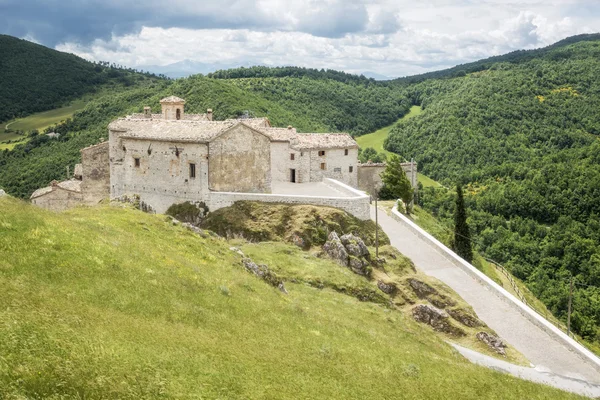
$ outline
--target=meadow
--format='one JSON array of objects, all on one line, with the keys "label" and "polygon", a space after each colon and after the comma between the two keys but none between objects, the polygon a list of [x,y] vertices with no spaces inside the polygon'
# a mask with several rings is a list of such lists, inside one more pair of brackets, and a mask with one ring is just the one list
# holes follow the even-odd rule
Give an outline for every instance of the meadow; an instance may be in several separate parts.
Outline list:
[{"label": "meadow", "polygon": [[[232,243],[210,235],[200,236],[163,217],[120,207],[79,208],[60,214],[38,209],[18,199],[0,198],[0,305],[0,398],[44,398],[135,399],[172,398],[317,399],[324,398],[371,399],[394,398],[417,399],[574,399],[579,397],[470,364],[430,329],[381,304],[365,302],[328,288],[318,289],[302,281],[302,274],[312,274],[347,285],[356,284],[356,277],[330,262],[320,262],[312,255],[289,245],[242,244],[243,249],[254,256],[262,255],[281,274],[293,274],[297,278],[286,280],[287,295],[243,270],[239,255],[229,249]],[[288,265],[297,265],[305,258],[310,268],[286,271],[285,258]]]}]

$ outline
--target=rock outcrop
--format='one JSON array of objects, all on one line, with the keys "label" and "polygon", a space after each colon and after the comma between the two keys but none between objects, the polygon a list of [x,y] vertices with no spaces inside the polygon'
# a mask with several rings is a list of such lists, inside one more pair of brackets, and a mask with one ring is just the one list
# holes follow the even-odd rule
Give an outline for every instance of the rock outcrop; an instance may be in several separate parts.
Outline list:
[{"label": "rock outcrop", "polygon": [[250,272],[264,280],[271,285],[278,288],[282,293],[288,294],[286,289],[282,280],[269,270],[267,266],[263,264],[259,265],[255,263],[249,258],[245,257],[242,261],[243,266]]},{"label": "rock outcrop", "polygon": [[387,294],[392,296],[396,294],[398,290],[397,286],[393,283],[387,283],[380,280],[377,283],[377,287],[383,292]]},{"label": "rock outcrop", "polygon": [[463,309],[457,308],[453,309],[446,309],[446,312],[454,319],[464,325],[468,327],[481,327],[485,324],[476,317],[469,312]]},{"label": "rock outcrop", "polygon": [[446,295],[440,293],[434,288],[426,283],[413,278],[407,280],[414,293],[421,299],[426,299],[436,307],[443,309],[449,306],[453,306],[457,303]]},{"label": "rock outcrop", "polygon": [[336,232],[331,232],[326,243],[324,244],[323,249],[326,254],[341,265],[349,268],[355,273],[364,276],[370,276],[371,272],[370,261],[370,254],[368,249],[361,238],[350,234],[343,235],[340,239]]},{"label": "rock outcrop", "polygon": [[506,354],[505,350],[507,346],[498,336],[483,331],[476,334],[477,339],[478,339],[484,343],[491,349],[497,353],[501,355],[505,356]]},{"label": "rock outcrop", "polygon": [[430,305],[420,304],[413,308],[412,313],[413,317],[416,321],[430,325],[434,330],[452,335],[453,336],[465,336],[466,334],[462,329],[453,325],[449,320],[449,316],[445,311]]}]

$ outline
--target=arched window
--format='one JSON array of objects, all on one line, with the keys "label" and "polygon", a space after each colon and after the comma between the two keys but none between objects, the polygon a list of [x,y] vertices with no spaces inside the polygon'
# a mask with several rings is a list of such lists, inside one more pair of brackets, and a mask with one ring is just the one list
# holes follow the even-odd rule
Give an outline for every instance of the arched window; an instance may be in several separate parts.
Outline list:
[{"label": "arched window", "polygon": [[176,119],[179,120],[181,119],[181,111],[178,107],[176,110]]}]

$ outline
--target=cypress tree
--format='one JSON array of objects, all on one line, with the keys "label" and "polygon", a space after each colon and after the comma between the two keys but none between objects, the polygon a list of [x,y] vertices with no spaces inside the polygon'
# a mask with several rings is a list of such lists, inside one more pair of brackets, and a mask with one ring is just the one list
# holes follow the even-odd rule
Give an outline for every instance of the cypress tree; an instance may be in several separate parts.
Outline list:
[{"label": "cypress tree", "polygon": [[471,245],[471,241],[464,201],[462,188],[459,183],[456,188],[457,194],[454,218],[455,225],[454,238],[454,250],[458,255],[470,263],[473,261],[473,253]]}]

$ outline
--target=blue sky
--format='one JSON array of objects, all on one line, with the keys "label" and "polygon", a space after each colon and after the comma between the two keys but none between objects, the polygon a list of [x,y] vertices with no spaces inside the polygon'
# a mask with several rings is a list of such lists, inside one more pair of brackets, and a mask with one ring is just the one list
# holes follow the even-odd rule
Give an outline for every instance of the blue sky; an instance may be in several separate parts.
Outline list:
[{"label": "blue sky", "polygon": [[370,71],[389,76],[404,76],[442,68],[518,49],[542,47],[574,34],[600,32],[600,0],[424,0],[359,0],[351,1],[331,0],[319,1],[245,0],[193,1],[187,0],[145,1],[93,0],[72,1],[64,0],[0,0],[0,32],[34,41],[59,50],[74,53],[90,60],[104,60],[135,67],[172,64],[186,60],[191,64],[229,67],[237,65],[295,65],[319,68],[329,68],[357,73]]}]

